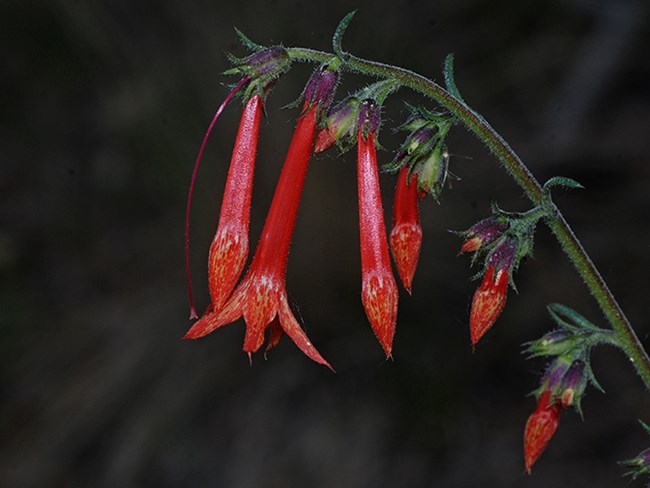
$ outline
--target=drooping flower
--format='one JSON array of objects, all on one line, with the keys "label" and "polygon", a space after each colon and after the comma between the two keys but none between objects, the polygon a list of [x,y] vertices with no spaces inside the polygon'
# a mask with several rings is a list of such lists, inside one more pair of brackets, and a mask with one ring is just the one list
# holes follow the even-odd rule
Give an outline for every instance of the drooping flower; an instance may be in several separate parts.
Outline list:
[{"label": "drooping flower", "polygon": [[487,269],[482,283],[475,293],[472,302],[470,314],[470,332],[472,347],[476,345],[480,339],[493,325],[505,307],[510,276],[517,249],[515,241],[505,238],[492,252],[487,259]]},{"label": "drooping flower", "polygon": [[213,312],[220,310],[232,292],[241,274],[248,255],[248,239],[250,216],[250,206],[258,136],[263,104],[260,95],[255,95],[247,103],[242,114],[225,188],[217,230],[210,248],[208,264],[208,280]]},{"label": "drooping flower", "polygon": [[526,470],[530,475],[532,467],[543,452],[551,439],[554,435],[559,425],[561,406],[552,397],[550,390],[546,390],[540,395],[535,412],[527,420],[524,433],[524,457]]},{"label": "drooping flower", "polygon": [[496,277],[494,267],[490,266],[485,275],[482,283],[475,293],[472,302],[470,317],[470,329],[471,341],[473,348],[477,344],[481,337],[489,330],[503,310],[506,304],[508,281],[509,281],[508,270],[504,269],[496,271]]},{"label": "drooping flower", "polygon": [[374,331],[388,358],[392,353],[392,344],[395,331],[398,305],[398,291],[391,267],[380,192],[375,143],[375,134],[378,124],[378,113],[374,112],[372,102],[365,101],[360,120],[358,135],[358,187],[360,234],[362,277],[362,301],[368,318]]},{"label": "drooping flower", "polygon": [[400,278],[407,292],[411,295],[412,280],[417,267],[422,240],[422,229],[420,225],[418,207],[418,194],[417,175],[410,175],[408,167],[403,167],[398,174],[393,205],[393,225],[390,235],[390,246]]},{"label": "drooping flower", "polygon": [[[193,295],[190,269],[189,236],[192,198],[198,172],[207,141],[216,123],[224,109],[240,90],[245,88],[244,98],[247,102],[241,118],[240,126],[232,157],[227,186],[222,205],[219,227],[211,248],[209,270],[210,289],[212,300],[211,309],[221,305],[238,279],[247,256],[248,226],[250,211],[250,194],[252,190],[252,181],[262,105],[262,96],[277,78],[289,68],[290,61],[285,48],[277,46],[258,51],[243,59],[232,58],[238,65],[225,73],[243,76],[240,81],[225,99],[217,110],[203,138],[194,166],[189,189],[186,210],[185,237],[185,265],[190,307],[190,319],[197,318]],[[226,259],[226,263],[218,265],[221,269],[215,268],[213,257],[221,254]],[[224,276],[224,285],[216,285],[215,275]],[[242,225],[234,223],[237,217]]]},{"label": "drooping flower", "polygon": [[270,328],[270,337],[267,350],[277,345],[282,333],[286,333],[307,356],[316,362],[332,368],[314,347],[298,323],[289,306],[285,284],[287,260],[299,204],[316,130],[317,119],[321,112],[330,102],[337,79],[337,74],[323,66],[312,77],[305,92],[304,111],[297,124],[252,263],[245,277],[232,294],[221,310],[210,311],[192,326],[186,335],[185,339],[196,339],[204,336],[223,326],[243,317],[246,323],[246,331],[243,350],[250,355],[262,347],[266,330]]}]

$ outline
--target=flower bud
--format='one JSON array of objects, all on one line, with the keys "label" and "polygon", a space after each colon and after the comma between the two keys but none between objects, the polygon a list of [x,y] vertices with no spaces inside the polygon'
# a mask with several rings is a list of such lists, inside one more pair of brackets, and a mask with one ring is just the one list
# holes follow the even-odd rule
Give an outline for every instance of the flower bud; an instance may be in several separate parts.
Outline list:
[{"label": "flower bud", "polygon": [[625,473],[626,476],[630,476],[632,480],[636,480],[639,476],[650,474],[650,448],[645,450],[640,453],[634,458],[621,462],[623,466],[630,468],[629,472]]},{"label": "flower bud", "polygon": [[497,243],[486,259],[486,266],[492,266],[497,271],[504,270],[509,273],[517,256],[518,245],[516,240],[508,237]]},{"label": "flower bud", "polygon": [[418,186],[420,190],[430,195],[437,200],[439,198],[446,181],[448,174],[449,154],[446,148],[439,138],[426,158],[419,161],[415,166],[415,170],[418,174]]},{"label": "flower bud", "polygon": [[490,329],[504,309],[507,297],[507,291],[509,280],[509,273],[507,269],[495,271],[495,267],[489,266],[486,272],[482,283],[475,293],[472,302],[470,314],[470,336],[473,349],[484,334]]},{"label": "flower bud", "polygon": [[494,215],[475,224],[463,233],[465,240],[462,245],[460,253],[474,252],[484,246],[488,246],[497,240],[508,228],[507,221]]},{"label": "flower bud", "polygon": [[586,388],[588,381],[588,376],[586,372],[586,364],[580,360],[575,360],[564,376],[560,388],[560,401],[563,408],[575,407],[580,413],[580,402]]},{"label": "flower bud", "polygon": [[249,56],[245,60],[246,72],[252,79],[260,78],[264,76],[270,77],[274,77],[282,73],[287,70],[290,64],[290,59],[285,48],[281,46],[274,46],[255,53]]},{"label": "flower bud", "polygon": [[563,380],[571,365],[571,361],[564,357],[556,357],[548,366],[541,380],[541,390],[548,390],[552,392],[553,397],[557,397],[560,390]]},{"label": "flower bud", "polygon": [[539,339],[531,342],[528,345],[527,352],[531,354],[531,356],[561,356],[567,353],[576,347],[578,342],[575,334],[568,330],[562,329],[557,329],[546,334]]},{"label": "flower bud", "polygon": [[324,124],[324,128],[319,131],[313,151],[317,154],[326,150],[336,143],[341,143],[347,140],[353,139],[356,135],[361,103],[356,97],[348,97],[339,103],[329,111]]},{"label": "flower bud", "polygon": [[290,58],[285,48],[281,46],[275,46],[258,51],[241,60],[231,55],[230,60],[237,65],[224,73],[230,75],[243,75],[244,79],[249,81],[246,91],[245,99],[250,98],[254,93],[263,94],[268,88],[277,78],[288,70],[290,66]]},{"label": "flower bud", "polygon": [[559,425],[560,415],[560,406],[554,402],[550,391],[546,389],[539,398],[536,410],[528,419],[526,423],[524,435],[524,457],[526,470],[530,475],[532,467],[543,452],[554,435]]},{"label": "flower bud", "polygon": [[[396,171],[406,166],[412,171],[420,161],[427,158],[432,150],[436,141],[437,127],[429,123],[416,126],[415,127],[401,146],[389,167],[392,170]],[[411,125],[406,124],[402,127],[411,128]]]},{"label": "flower bud", "polygon": [[304,94],[305,99],[308,103],[319,105],[319,109],[323,110],[330,106],[333,100],[335,89],[339,79],[338,73],[332,70],[326,65],[321,65],[312,75],[306,86]]}]

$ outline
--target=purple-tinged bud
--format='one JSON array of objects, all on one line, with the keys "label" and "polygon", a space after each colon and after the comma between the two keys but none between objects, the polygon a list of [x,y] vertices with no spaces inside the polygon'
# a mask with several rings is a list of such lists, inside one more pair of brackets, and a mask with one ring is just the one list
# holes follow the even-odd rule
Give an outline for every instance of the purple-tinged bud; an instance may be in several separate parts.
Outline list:
[{"label": "purple-tinged bud", "polygon": [[578,345],[578,339],[573,332],[563,329],[557,329],[546,334],[539,339],[531,342],[528,345],[527,352],[534,356],[561,356],[567,354]]},{"label": "purple-tinged bud", "polygon": [[414,170],[418,175],[418,187],[420,191],[431,196],[437,200],[439,197],[445,184],[448,174],[449,154],[445,146],[441,145],[441,141],[437,137],[433,147],[429,152],[426,157],[422,159],[415,165]]},{"label": "purple-tinged bud", "polygon": [[485,246],[488,246],[497,240],[508,228],[507,222],[503,219],[495,216],[491,216],[475,224],[463,233],[465,238],[460,253],[474,252]]},{"label": "purple-tinged bud", "polygon": [[323,65],[316,70],[312,75],[306,87],[304,94],[305,99],[308,104],[317,104],[320,110],[325,110],[330,106],[333,100],[334,94],[339,78],[338,73],[329,69],[327,65]]},{"label": "purple-tinged bud", "polygon": [[253,79],[269,75],[273,77],[282,73],[288,69],[290,64],[290,59],[285,48],[281,46],[276,46],[262,50],[251,55],[246,58],[245,63],[248,69],[247,74]]},{"label": "purple-tinged bud", "polygon": [[540,386],[540,391],[550,390],[554,398],[558,396],[561,385],[566,374],[569,370],[572,362],[563,357],[556,357],[548,366],[541,380]]},{"label": "purple-tinged bud", "polygon": [[493,266],[496,271],[505,270],[510,271],[517,256],[517,240],[507,237],[497,244],[487,257],[486,262],[487,267]]},{"label": "purple-tinged bud", "polygon": [[586,372],[586,366],[584,362],[576,359],[565,374],[560,387],[560,402],[565,409],[574,405],[579,412],[580,410],[580,402],[586,388],[588,381],[588,376]]},{"label": "purple-tinged bud", "polygon": [[346,140],[352,140],[356,137],[359,114],[361,103],[356,97],[348,97],[339,103],[330,110],[325,120],[324,128],[319,131],[313,151],[317,154],[330,148],[333,144],[343,142]]},{"label": "purple-tinged bud", "polygon": [[358,130],[362,131],[365,136],[371,133],[376,134],[379,128],[381,120],[381,108],[374,99],[366,99],[361,102],[358,119]]},{"label": "purple-tinged bud", "polygon": [[253,93],[262,95],[277,78],[289,69],[290,65],[290,58],[285,48],[277,46],[258,51],[243,59],[239,59],[231,56],[231,61],[237,65],[224,73],[228,75],[242,75],[247,82],[249,82],[244,99],[252,98]]},{"label": "purple-tinged bud", "polygon": [[635,458],[628,460],[622,462],[621,464],[631,469],[631,471],[625,474],[631,476],[633,480],[637,479],[640,475],[650,474],[650,448],[645,450],[638,454]]},{"label": "purple-tinged bud", "polygon": [[[633,481],[642,476],[650,474],[650,448],[639,453],[636,457],[622,462],[620,464],[631,469],[624,476],[630,476]],[[644,423],[640,422],[645,431],[650,434],[650,427]]]},{"label": "purple-tinged bud", "polygon": [[409,135],[401,146],[389,167],[393,170],[398,170],[406,166],[410,168],[411,172],[415,172],[415,167],[417,163],[429,157],[436,141],[437,128],[430,124],[419,127],[409,134]]}]

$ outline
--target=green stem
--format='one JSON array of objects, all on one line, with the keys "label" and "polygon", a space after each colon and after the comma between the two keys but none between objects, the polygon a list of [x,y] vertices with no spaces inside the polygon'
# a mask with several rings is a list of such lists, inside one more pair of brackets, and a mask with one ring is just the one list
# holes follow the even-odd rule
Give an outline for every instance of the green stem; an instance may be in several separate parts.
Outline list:
[{"label": "green stem", "polygon": [[[402,85],[431,98],[454,115],[489,148],[516,182],[524,191],[535,206],[542,204],[542,187],[523,162],[507,143],[489,124],[482,116],[434,82],[414,72],[401,68],[359,58],[343,52],[342,61],[345,69],[366,75],[395,80]],[[650,358],[643,347],[630,323],[600,274],[558,208],[552,203],[552,210],[545,220],[597,302],[617,337],[618,343],[638,373],[647,389],[650,391]],[[330,53],[301,48],[291,48],[287,50],[291,58],[296,61],[327,62],[336,56]]]}]

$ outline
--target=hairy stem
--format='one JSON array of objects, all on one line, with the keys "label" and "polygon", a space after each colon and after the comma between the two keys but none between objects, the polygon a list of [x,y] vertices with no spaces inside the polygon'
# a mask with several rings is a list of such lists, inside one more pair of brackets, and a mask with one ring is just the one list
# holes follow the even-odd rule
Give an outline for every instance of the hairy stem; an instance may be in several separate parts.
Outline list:
[{"label": "hairy stem", "polygon": [[[430,79],[409,70],[359,58],[347,53],[342,53],[342,60],[344,69],[371,76],[388,79],[394,79],[402,85],[431,98],[450,112],[481,140],[499,160],[507,171],[524,191],[534,205],[540,205],[542,201],[542,187],[523,162],[507,143],[490,125],[483,117]],[[627,356],[641,378],[646,387],[650,392],[650,358],[643,347],[630,323],[600,274],[558,208],[552,203],[552,210],[545,220],[597,302],[617,337],[620,346]],[[303,48],[291,48],[287,50],[291,58],[296,61],[325,62],[337,58],[334,54]]]}]

